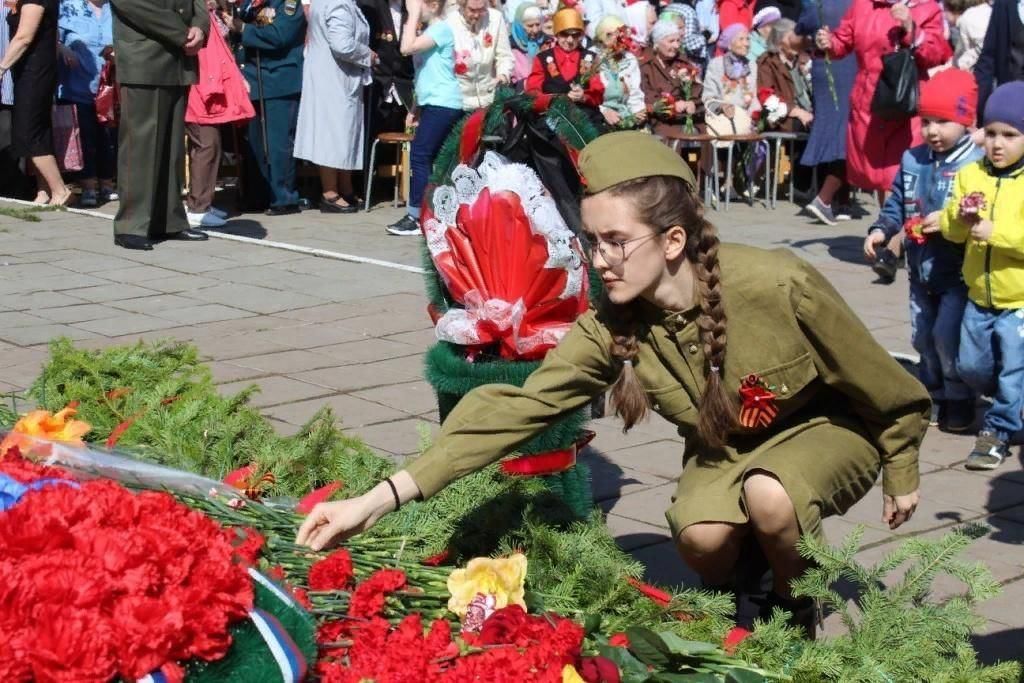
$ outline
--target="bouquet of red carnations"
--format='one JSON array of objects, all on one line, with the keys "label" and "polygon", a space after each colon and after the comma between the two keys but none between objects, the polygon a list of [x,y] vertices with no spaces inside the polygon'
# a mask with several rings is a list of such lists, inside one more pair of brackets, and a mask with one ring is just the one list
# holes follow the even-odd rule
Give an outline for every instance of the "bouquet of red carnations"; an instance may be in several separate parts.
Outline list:
[{"label": "bouquet of red carnations", "polygon": [[648,113],[658,117],[672,117],[676,114],[675,107],[677,100],[669,92],[664,92],[648,107]]}]

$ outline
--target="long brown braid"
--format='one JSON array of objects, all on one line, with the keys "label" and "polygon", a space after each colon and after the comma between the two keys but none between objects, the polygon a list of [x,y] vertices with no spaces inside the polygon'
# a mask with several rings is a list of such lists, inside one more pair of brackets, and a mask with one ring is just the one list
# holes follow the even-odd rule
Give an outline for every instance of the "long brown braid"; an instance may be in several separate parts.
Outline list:
[{"label": "long brown braid", "polygon": [[[718,254],[720,244],[715,227],[705,219],[702,207],[690,188],[680,179],[669,176],[653,176],[625,182],[607,190],[617,196],[628,196],[633,202],[640,221],[661,231],[678,224],[686,231],[685,258],[693,264],[697,280],[697,294],[701,311],[697,323],[704,353],[706,382],[699,408],[697,431],[701,441],[714,448],[721,447],[727,434],[737,423],[736,405],[727,392],[722,379],[727,347],[727,316],[723,305]],[[609,397],[616,412],[623,420],[626,430],[645,417],[649,409],[648,398],[634,371],[633,363],[638,351],[638,326],[635,319],[636,305],[613,305],[605,299],[602,306],[613,333],[611,356],[624,364]]]}]

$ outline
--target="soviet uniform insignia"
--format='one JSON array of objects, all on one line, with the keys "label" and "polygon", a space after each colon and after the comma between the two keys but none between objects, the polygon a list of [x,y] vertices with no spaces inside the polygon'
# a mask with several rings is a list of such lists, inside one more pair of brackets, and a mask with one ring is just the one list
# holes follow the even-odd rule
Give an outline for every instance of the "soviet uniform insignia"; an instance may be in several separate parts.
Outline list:
[{"label": "soviet uniform insignia", "polygon": [[286,0],[283,9],[284,13],[289,16],[293,16],[297,10],[298,4],[298,0]]}]

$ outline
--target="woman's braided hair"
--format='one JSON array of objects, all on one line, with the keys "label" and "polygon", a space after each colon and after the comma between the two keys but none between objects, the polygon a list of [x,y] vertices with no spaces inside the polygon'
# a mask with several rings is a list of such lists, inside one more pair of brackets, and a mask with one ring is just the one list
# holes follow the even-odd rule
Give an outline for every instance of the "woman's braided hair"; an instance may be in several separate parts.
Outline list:
[{"label": "woman's braided hair", "polygon": [[[736,404],[726,391],[722,378],[727,346],[727,319],[722,300],[718,253],[720,244],[715,227],[704,217],[703,208],[687,184],[681,179],[671,176],[652,176],[624,182],[607,190],[614,196],[630,197],[640,221],[659,230],[678,225],[686,231],[685,258],[694,265],[700,310],[697,323],[704,353],[706,385],[700,401],[697,430],[700,440],[715,448],[723,446],[727,433],[736,425]],[[613,335],[610,354],[623,365],[610,393],[611,403],[627,430],[647,416],[649,402],[632,366],[639,347],[635,304],[617,305],[604,298],[601,305]]]}]

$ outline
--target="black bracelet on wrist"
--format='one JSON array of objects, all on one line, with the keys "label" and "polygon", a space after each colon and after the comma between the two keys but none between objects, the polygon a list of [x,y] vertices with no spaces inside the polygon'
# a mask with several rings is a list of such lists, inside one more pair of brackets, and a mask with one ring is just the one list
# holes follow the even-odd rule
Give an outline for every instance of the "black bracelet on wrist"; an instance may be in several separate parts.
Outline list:
[{"label": "black bracelet on wrist", "polygon": [[397,488],[394,483],[389,477],[384,480],[390,488],[394,498],[395,504],[394,512],[395,511],[399,510],[401,506],[401,501],[398,493]]}]

